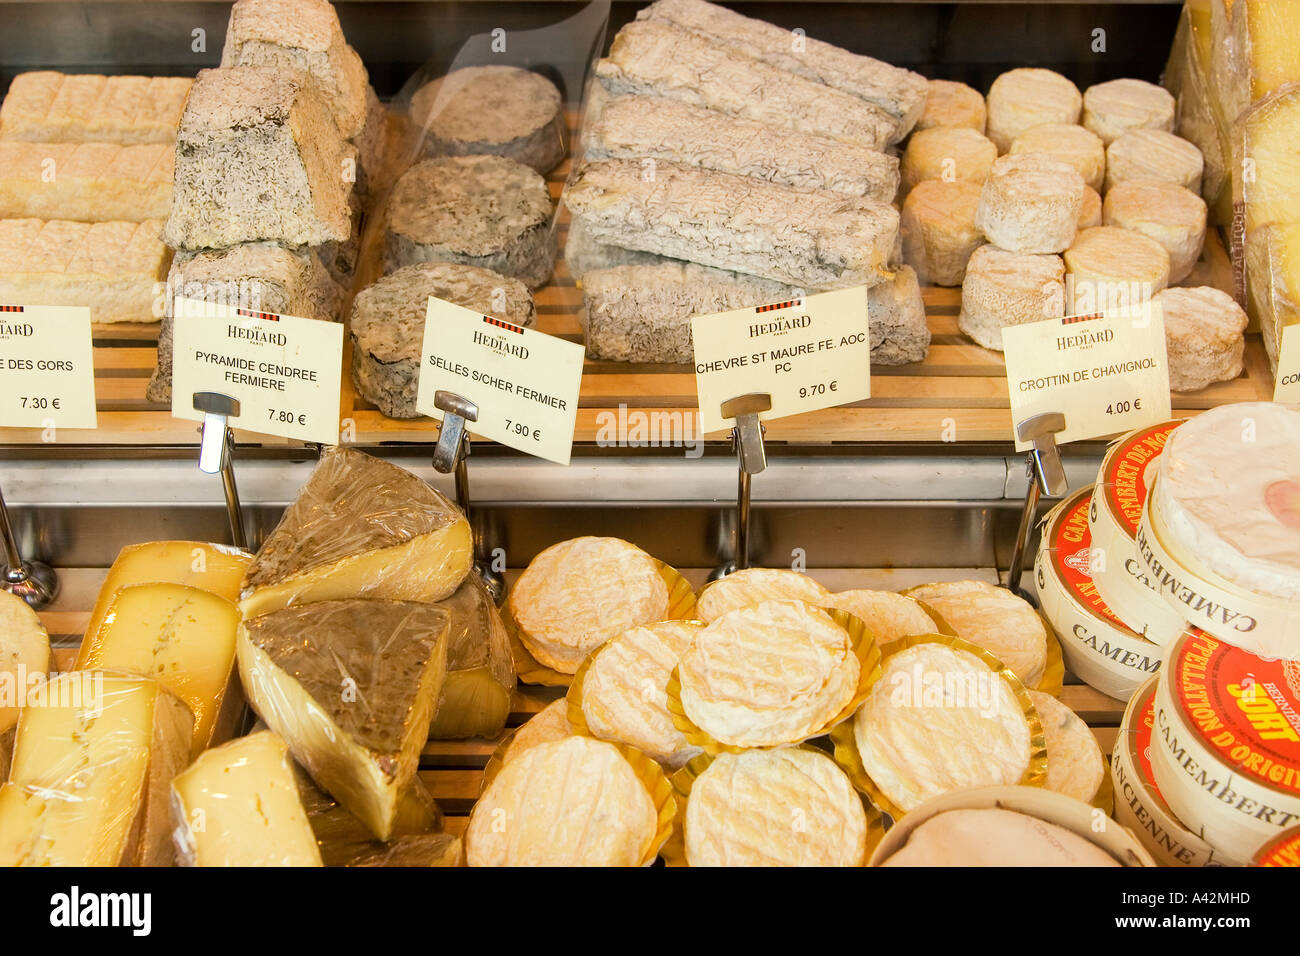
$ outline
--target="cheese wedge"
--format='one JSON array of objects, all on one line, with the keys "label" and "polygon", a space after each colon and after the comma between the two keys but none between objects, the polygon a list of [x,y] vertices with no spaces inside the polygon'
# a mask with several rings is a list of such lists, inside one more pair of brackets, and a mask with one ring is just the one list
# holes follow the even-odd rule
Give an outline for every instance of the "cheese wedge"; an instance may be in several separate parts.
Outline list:
[{"label": "cheese wedge", "polygon": [[1291,85],[1284,89],[1252,106],[1239,118],[1233,129],[1234,148],[1238,153],[1236,165],[1243,171],[1234,185],[1246,205],[1246,224],[1248,230],[1274,223],[1290,223],[1300,221],[1300,163],[1294,147],[1300,126],[1300,90]]},{"label": "cheese wedge", "polygon": [[464,848],[459,838],[449,834],[441,833],[401,837],[389,843],[358,854],[343,865],[354,867],[458,867],[465,865]]},{"label": "cheese wedge", "polygon": [[447,671],[438,705],[429,732],[430,739],[451,739],[476,736],[493,737],[504,728],[516,682],[509,637],[499,612],[479,577],[471,573],[453,596],[440,603],[451,614],[447,656]]},{"label": "cheese wedge", "polygon": [[324,865],[328,867],[355,865],[353,861],[396,846],[399,841],[409,837],[429,835],[442,828],[443,818],[441,811],[421,779],[416,776],[400,794],[391,839],[386,843],[376,839],[370,829],[354,815],[317,786],[305,771],[294,765],[294,776],[299,795]]},{"label": "cheese wedge", "polygon": [[6,591],[0,591],[0,737],[17,723],[28,689],[40,681],[48,671],[50,654],[48,635],[36,612],[20,598]]}]

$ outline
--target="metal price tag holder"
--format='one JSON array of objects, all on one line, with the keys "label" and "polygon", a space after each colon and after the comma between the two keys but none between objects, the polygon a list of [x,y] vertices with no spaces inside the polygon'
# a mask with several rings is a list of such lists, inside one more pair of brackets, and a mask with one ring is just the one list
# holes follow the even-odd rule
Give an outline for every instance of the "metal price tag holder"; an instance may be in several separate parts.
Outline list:
[{"label": "metal price tag holder", "polygon": [[20,598],[35,610],[45,609],[57,598],[60,588],[58,577],[51,567],[41,562],[33,560],[23,560],[2,493],[0,489],[0,535],[3,539],[3,562],[0,566],[0,588]]},{"label": "metal price tag holder", "polygon": [[478,406],[473,402],[449,390],[437,390],[434,397],[434,406],[444,413],[433,457],[433,468],[441,474],[454,473],[457,503],[470,524],[474,539],[475,569],[496,604],[500,606],[504,601],[506,593],[505,581],[484,557],[485,551],[471,516],[470,497],[467,459],[470,453],[470,438],[466,423],[477,422],[479,415]]},{"label": "metal price tag holder", "polygon": [[1033,448],[1026,454],[1026,471],[1028,485],[1013,552],[1004,587],[1037,605],[1020,586],[1024,554],[1032,528],[1038,504],[1043,493],[1060,498],[1068,491],[1068,482],[1055,438],[1066,426],[1065,416],[1060,413],[1041,413],[1016,424],[1017,440],[1033,443]]},{"label": "metal price tag holder", "polygon": [[731,432],[732,447],[737,456],[739,466],[734,557],[732,561],[723,563],[710,574],[709,580],[716,580],[736,571],[748,568],[751,512],[751,478],[765,470],[767,464],[764,441],[765,428],[757,416],[773,407],[770,393],[748,393],[728,400],[721,405],[721,416],[725,419],[734,419],[736,423]]},{"label": "metal price tag holder", "polygon": [[200,448],[199,469],[206,474],[221,474],[233,545],[243,550],[248,550],[241,507],[236,486],[232,460],[234,445],[233,431],[228,427],[228,419],[240,415],[240,403],[234,398],[216,392],[198,392],[193,394],[193,409],[204,413]]}]

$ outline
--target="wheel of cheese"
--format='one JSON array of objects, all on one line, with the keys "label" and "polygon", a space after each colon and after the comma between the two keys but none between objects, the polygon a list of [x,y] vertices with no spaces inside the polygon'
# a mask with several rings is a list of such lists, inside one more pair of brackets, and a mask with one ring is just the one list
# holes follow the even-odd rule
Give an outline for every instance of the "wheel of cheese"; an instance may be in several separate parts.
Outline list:
[{"label": "wheel of cheese", "polygon": [[986,134],[996,145],[1000,152],[1006,152],[1016,137],[1035,126],[1050,123],[1077,124],[1082,108],[1082,96],[1073,82],[1056,72],[1039,68],[1018,68],[999,75],[988,92]]},{"label": "wheel of cheese", "polygon": [[1092,85],[1083,94],[1082,125],[1093,132],[1108,145],[1130,130],[1151,129],[1172,132],[1174,128],[1176,100],[1165,88],[1141,80],[1124,78]]},{"label": "wheel of cheese", "polygon": [[1043,153],[1027,153],[1001,157],[994,163],[983,187],[974,222],[992,244],[1011,252],[1034,254],[1060,253],[1070,245],[1075,236],[1085,183],[1079,173],[1069,165]]},{"label": "wheel of cheese", "polygon": [[978,183],[984,182],[997,155],[997,148],[981,133],[968,127],[935,127],[912,134],[902,159],[900,168],[902,187],[905,192],[925,180],[961,180]]},{"label": "wheel of cheese", "polygon": [[1059,255],[1033,255],[1014,253],[989,245],[978,247],[970,258],[962,285],[962,297],[958,323],[963,332],[984,348],[1002,350],[1001,328],[1022,324],[1063,316],[1065,312],[1065,266]]},{"label": "wheel of cheese", "polygon": [[502,763],[508,763],[526,751],[542,743],[561,740],[576,735],[567,718],[567,700],[561,697],[536,713],[514,732],[506,748],[501,754]]},{"label": "wheel of cheese", "polygon": [[909,834],[906,844],[878,865],[885,867],[1116,867],[1121,865],[1111,855],[1074,832],[1030,815],[995,807],[976,809],[956,809],[933,815]]},{"label": "wheel of cheese", "polygon": [[1243,368],[1244,336],[1249,318],[1232,297],[1220,290],[1208,287],[1166,289],[1153,298],[1160,308],[1165,329],[1171,390],[1176,391],[1196,391],[1218,381],[1231,380],[1241,374]]},{"label": "wheel of cheese", "polygon": [[1071,709],[1051,695],[1030,689],[1029,695],[1039,715],[1045,736],[1048,760],[1046,788],[1091,803],[1106,776],[1106,765],[1097,741],[1090,727]]},{"label": "wheel of cheese", "polygon": [[1121,183],[1136,180],[1154,180],[1176,183],[1199,195],[1204,164],[1200,150],[1193,144],[1171,133],[1160,130],[1139,129],[1125,133],[1107,146],[1105,187],[1106,191]]},{"label": "wheel of cheese", "polygon": [[978,91],[963,83],[940,79],[932,79],[928,81],[925,108],[914,130],[920,130],[936,127],[966,127],[984,134],[986,120],[986,108],[984,98]]},{"label": "wheel of cheese", "polygon": [[1139,233],[1112,226],[1101,226],[1081,231],[1063,255],[1067,276],[1067,314],[1077,314],[1123,310],[1147,301],[1168,285],[1170,262],[1169,253],[1156,241]]},{"label": "wheel of cheese", "polygon": [[1172,183],[1151,181],[1132,181],[1118,184],[1106,194],[1103,212],[1104,224],[1131,230],[1152,238],[1165,248],[1170,257],[1169,284],[1175,284],[1188,277],[1199,258],[1204,243],[1208,208],[1201,197],[1187,189]]},{"label": "wheel of cheese", "polygon": [[981,191],[980,184],[963,181],[926,180],[909,192],[902,207],[901,222],[904,261],[916,271],[919,280],[923,285],[958,286],[963,281],[970,255],[985,242],[983,234],[974,224]]},{"label": "wheel of cheese", "polygon": [[937,633],[938,625],[917,599],[894,592],[865,589],[856,589],[837,593],[832,596],[832,606],[846,611],[865,623],[875,638],[877,645],[882,647],[906,637]]},{"label": "wheel of cheese", "polygon": [[1094,190],[1099,190],[1103,184],[1105,167],[1105,146],[1098,136],[1081,126],[1068,124],[1045,124],[1031,128],[1022,133],[1013,141],[1009,150],[1010,154],[1033,153],[1044,153],[1070,166],[1083,177],[1085,183]]},{"label": "wheel of cheese", "polygon": [[1086,229],[1102,225],[1103,219],[1103,205],[1101,197],[1097,190],[1086,186],[1081,202],[1078,223],[1079,230]]},{"label": "wheel of cheese", "polygon": [[818,606],[826,606],[831,593],[818,582],[804,574],[788,569],[748,568],[736,571],[710,584],[700,593],[696,611],[699,620],[709,623],[730,611],[772,600],[795,600]]}]

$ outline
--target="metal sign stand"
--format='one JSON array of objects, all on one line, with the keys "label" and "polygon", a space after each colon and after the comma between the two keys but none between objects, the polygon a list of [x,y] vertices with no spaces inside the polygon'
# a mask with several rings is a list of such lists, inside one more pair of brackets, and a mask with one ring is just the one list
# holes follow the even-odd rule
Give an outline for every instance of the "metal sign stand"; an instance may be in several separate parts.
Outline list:
[{"label": "metal sign stand", "polygon": [[1012,557],[1005,581],[1006,588],[1035,604],[1029,594],[1020,587],[1024,555],[1041,495],[1062,496],[1068,489],[1068,483],[1054,436],[1066,428],[1065,415],[1058,413],[1043,413],[1029,418],[1017,424],[1015,433],[1021,442],[1032,442],[1033,448],[1026,455],[1026,468],[1028,486]]},{"label": "metal sign stand", "polygon": [[228,396],[213,392],[199,392],[193,394],[193,408],[204,413],[200,450],[199,469],[206,474],[221,474],[233,545],[246,551],[247,544],[241,507],[236,486],[232,460],[234,445],[233,431],[228,427],[228,419],[240,415],[240,403]]},{"label": "metal sign stand", "polygon": [[760,413],[770,410],[773,404],[769,393],[748,393],[728,400],[721,405],[721,414],[724,419],[734,419],[736,423],[731,432],[732,443],[739,465],[734,559],[721,565],[710,574],[709,581],[716,580],[736,571],[748,568],[751,512],[751,477],[766,470],[766,456],[763,436],[765,429],[758,417]]},{"label": "metal sign stand", "polygon": [[49,606],[58,596],[60,585],[57,575],[51,567],[41,562],[32,560],[24,561],[21,554],[4,499],[2,490],[0,490],[0,535],[3,539],[4,561],[0,566],[0,588],[20,598],[35,610],[42,610]]},{"label": "metal sign stand", "polygon": [[[475,403],[451,391],[439,390],[435,392],[434,404],[443,414],[438,441],[434,451],[433,468],[441,474],[454,473],[457,503],[474,531],[471,514],[467,459],[470,453],[470,443],[467,423],[477,421],[479,412]],[[478,534],[475,530],[474,535],[475,569],[498,607],[504,602],[506,591],[505,579],[493,569]]]}]

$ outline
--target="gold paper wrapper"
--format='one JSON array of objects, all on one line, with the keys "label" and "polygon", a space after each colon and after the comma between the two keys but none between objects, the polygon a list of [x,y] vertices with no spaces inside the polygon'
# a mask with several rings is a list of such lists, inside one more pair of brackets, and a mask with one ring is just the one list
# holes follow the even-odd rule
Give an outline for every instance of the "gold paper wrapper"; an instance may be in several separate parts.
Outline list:
[{"label": "gold paper wrapper", "polygon": [[[524,683],[546,686],[569,687],[575,676],[557,671],[538,662],[528,650],[522,636],[522,630],[512,616],[508,604],[502,608],[502,616],[508,631],[518,679]],[[659,570],[669,588],[669,604],[665,620],[691,620],[695,617],[696,598],[693,588],[679,572],[667,564],[656,559]]]},{"label": "gold paper wrapper", "polygon": [[[1019,785],[1042,787],[1046,781],[1047,757],[1045,737],[1038,714],[1024,686],[1012,671],[986,650],[956,637],[936,634],[908,637],[892,643],[884,656],[884,660],[912,646],[931,643],[941,644],[970,653],[979,658],[1010,686],[1022,708],[1030,727],[1030,760]],[[869,797],[880,810],[896,820],[907,814],[879,790],[865,769],[856,743],[853,720],[847,720],[830,732],[834,758],[857,788]]]},{"label": "gold paper wrapper", "polygon": [[956,631],[952,627],[937,610],[927,603],[914,597],[912,599],[918,604],[933,621],[935,625],[935,632],[945,636],[958,636]]},{"label": "gold paper wrapper", "polygon": [[1110,764],[1110,756],[1103,753],[1104,774],[1101,783],[1091,801],[1091,805],[1099,809],[1109,817],[1113,816],[1114,806],[1114,792],[1112,774]]},{"label": "gold paper wrapper", "polygon": [[801,738],[766,747],[746,747],[729,745],[717,740],[696,725],[686,713],[681,701],[681,686],[679,668],[674,668],[667,687],[667,705],[674,724],[685,736],[689,744],[702,748],[708,754],[715,755],[722,752],[738,753],[753,749],[770,749],[797,744],[829,733],[833,727],[852,716],[880,676],[881,651],[876,644],[874,635],[860,619],[842,610],[827,607],[821,609],[828,613],[834,621],[849,633],[852,653],[857,657],[860,667],[859,681],[853,697],[843,709],[822,727]]},{"label": "gold paper wrapper", "polygon": [[[684,832],[686,808],[694,783],[716,759],[717,754],[703,754],[690,761],[670,778],[677,806],[676,825],[670,838],[663,846],[660,853],[668,867],[684,867],[689,866],[685,853],[685,837]],[[865,854],[863,864],[864,868],[885,833],[883,816],[866,795],[855,786],[860,798],[866,815],[867,829]],[[827,757],[826,750],[802,743],[799,747]]]}]

